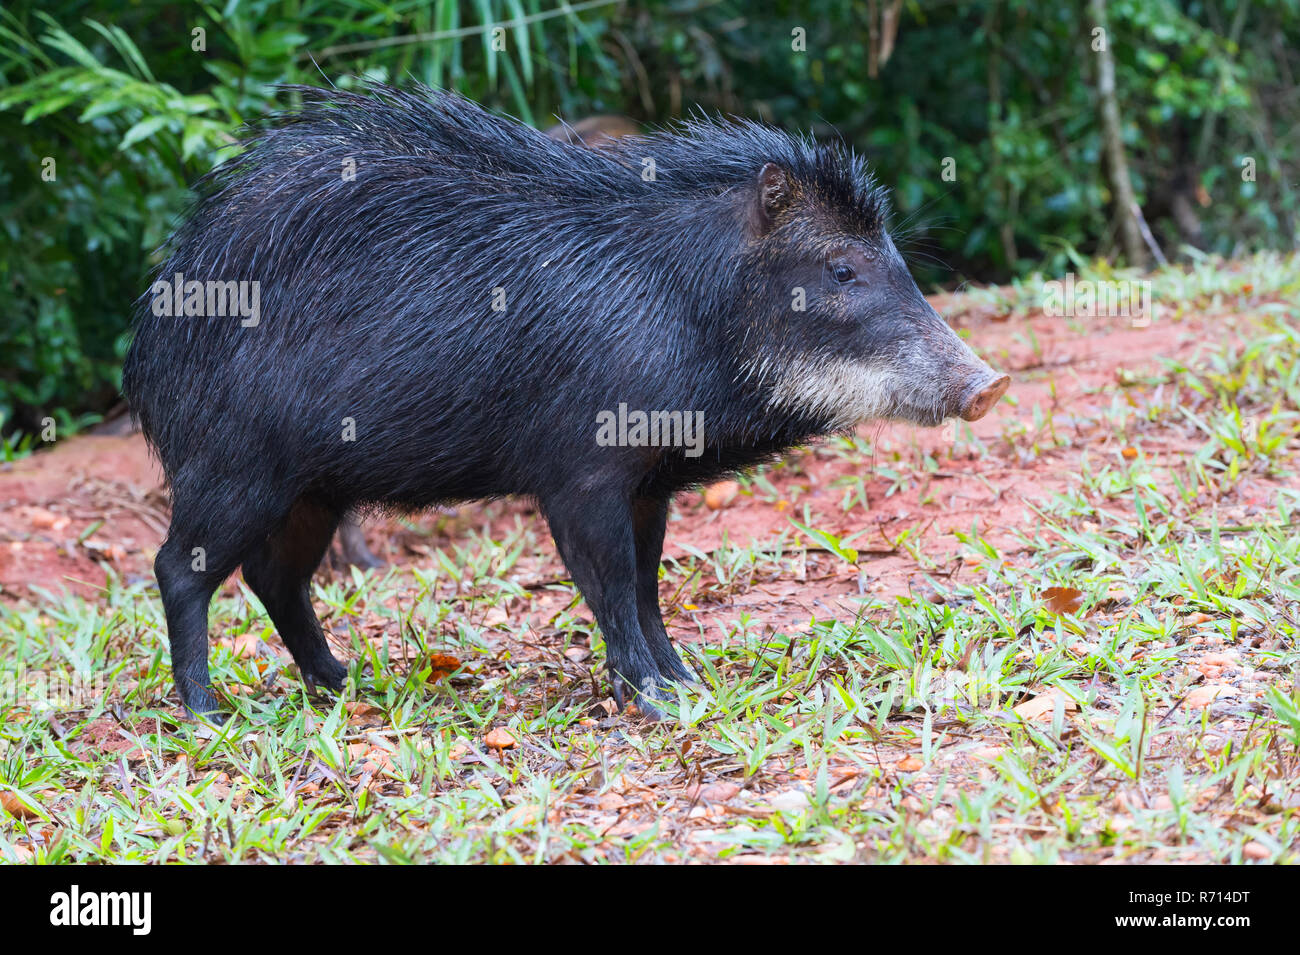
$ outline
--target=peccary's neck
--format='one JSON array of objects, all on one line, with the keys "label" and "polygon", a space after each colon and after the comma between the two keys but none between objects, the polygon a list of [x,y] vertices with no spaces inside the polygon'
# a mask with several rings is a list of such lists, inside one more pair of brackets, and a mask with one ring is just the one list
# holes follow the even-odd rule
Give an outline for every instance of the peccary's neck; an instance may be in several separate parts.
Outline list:
[{"label": "peccary's neck", "polygon": [[773,340],[773,303],[786,301],[789,291],[771,287],[755,273],[755,252],[748,230],[747,190],[739,189],[725,195],[683,203],[676,255],[665,256],[680,271],[680,298],[673,303],[683,354],[691,357],[686,375],[690,389],[681,395],[687,406],[705,412],[707,444],[715,458],[752,457],[757,460],[804,442],[821,433],[820,423],[773,407],[771,390],[754,370],[780,358]]}]

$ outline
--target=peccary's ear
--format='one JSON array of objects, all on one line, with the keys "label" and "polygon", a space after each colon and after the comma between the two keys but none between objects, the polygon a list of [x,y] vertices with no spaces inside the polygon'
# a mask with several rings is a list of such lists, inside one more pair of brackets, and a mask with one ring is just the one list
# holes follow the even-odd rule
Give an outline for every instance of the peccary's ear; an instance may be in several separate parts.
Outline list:
[{"label": "peccary's ear", "polygon": [[756,196],[754,204],[752,220],[756,234],[763,235],[771,229],[777,217],[792,201],[792,191],[786,171],[776,164],[768,161],[759,171],[756,183]]}]

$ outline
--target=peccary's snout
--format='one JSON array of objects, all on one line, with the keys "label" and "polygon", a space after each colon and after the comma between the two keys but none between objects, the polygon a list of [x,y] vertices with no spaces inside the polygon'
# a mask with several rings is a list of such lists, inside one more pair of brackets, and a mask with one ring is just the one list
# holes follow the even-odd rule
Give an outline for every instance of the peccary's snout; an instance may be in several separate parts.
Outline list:
[{"label": "peccary's snout", "polygon": [[964,399],[960,415],[962,419],[971,422],[981,419],[1006,392],[1010,383],[1010,376],[993,373],[995,377],[978,382],[970,389]]},{"label": "peccary's snout", "polygon": [[[911,418],[916,423],[933,426],[937,419],[961,418],[969,423],[983,418],[1008,390],[1011,378],[986,364],[937,313],[930,309],[920,322],[924,332],[919,338],[921,345],[906,371],[907,377],[916,382],[915,387],[919,393],[910,403],[924,412]],[[926,401],[926,397],[937,393],[942,396],[933,404]]]}]

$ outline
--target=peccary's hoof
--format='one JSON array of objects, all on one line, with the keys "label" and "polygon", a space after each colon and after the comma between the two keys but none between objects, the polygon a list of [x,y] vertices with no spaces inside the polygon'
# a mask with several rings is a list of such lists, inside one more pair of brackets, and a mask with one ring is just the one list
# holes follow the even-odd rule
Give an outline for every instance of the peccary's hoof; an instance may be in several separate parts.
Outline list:
[{"label": "peccary's hoof", "polygon": [[188,704],[184,706],[185,715],[198,724],[207,724],[219,728],[224,726],[230,718],[230,714],[216,708],[215,698],[209,707],[201,709],[193,708]]},{"label": "peccary's hoof", "polygon": [[309,665],[299,667],[304,682],[312,693],[319,692],[318,688],[326,689],[337,692],[342,690],[347,676],[347,667],[331,655],[327,655]]},{"label": "peccary's hoof", "polygon": [[208,686],[195,686],[186,693],[181,694],[182,707],[186,717],[196,721],[204,721],[220,726],[227,720],[229,715],[223,712],[220,708],[219,702]]},{"label": "peccary's hoof", "polygon": [[672,698],[671,683],[661,675],[643,677],[640,682],[641,690],[631,690],[632,683],[616,673],[611,677],[611,686],[613,698],[621,711],[625,710],[628,704],[634,704],[643,718],[649,721],[659,721],[665,718],[665,713],[659,703]]},{"label": "peccary's hoof", "polygon": [[636,708],[643,719],[649,722],[659,722],[665,719],[666,715],[661,707],[652,702],[645,695],[638,695],[632,703]]}]

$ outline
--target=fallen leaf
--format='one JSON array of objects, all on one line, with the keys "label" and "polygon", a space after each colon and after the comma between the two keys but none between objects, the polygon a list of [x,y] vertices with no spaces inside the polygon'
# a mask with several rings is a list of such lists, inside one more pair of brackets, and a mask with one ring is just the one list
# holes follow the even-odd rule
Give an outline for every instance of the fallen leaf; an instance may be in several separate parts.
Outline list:
[{"label": "fallen leaf", "polygon": [[363,741],[358,741],[347,744],[348,753],[350,758],[354,760],[359,759],[367,754],[371,747],[370,743]]},{"label": "fallen leaf", "polygon": [[238,659],[246,659],[256,656],[260,640],[256,634],[249,632],[235,637],[231,646],[232,654]]},{"label": "fallen leaf", "polygon": [[724,802],[733,798],[740,793],[740,787],[733,783],[723,781],[702,785],[695,783],[688,787],[685,792],[686,798],[692,801],[713,802]]},{"label": "fallen leaf", "polygon": [[501,821],[509,828],[534,825],[541,816],[538,805],[523,804],[514,807],[504,814]]},{"label": "fallen leaf", "polygon": [[1189,709],[1202,709],[1213,703],[1216,699],[1238,695],[1238,691],[1235,687],[1219,684],[1212,684],[1198,687],[1188,694],[1185,700],[1185,707]]},{"label": "fallen leaf", "polygon": [[1083,599],[1083,592],[1073,587],[1050,587],[1041,592],[1040,596],[1045,602],[1045,609],[1049,612],[1057,615],[1072,614],[1077,612],[1082,605]]},{"label": "fallen leaf", "polygon": [[390,772],[394,770],[391,753],[379,746],[372,746],[365,752],[365,761],[362,765],[362,771],[372,773],[376,772],[382,769]]},{"label": "fallen leaf", "polygon": [[16,818],[25,819],[39,818],[39,813],[28,805],[15,794],[9,791],[0,792],[0,804],[7,813]]},{"label": "fallen leaf", "polygon": [[790,789],[772,794],[766,799],[766,804],[773,809],[788,812],[795,812],[807,809],[811,806],[811,801],[806,793],[797,789]]},{"label": "fallen leaf", "polygon": [[1069,712],[1078,710],[1077,705],[1073,699],[1054,690],[1049,690],[1034,697],[1014,707],[1014,711],[1024,720],[1040,720],[1051,717],[1055,710],[1058,698],[1064,701],[1064,711]]}]

